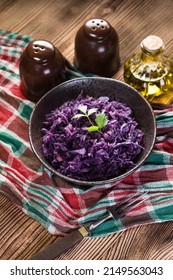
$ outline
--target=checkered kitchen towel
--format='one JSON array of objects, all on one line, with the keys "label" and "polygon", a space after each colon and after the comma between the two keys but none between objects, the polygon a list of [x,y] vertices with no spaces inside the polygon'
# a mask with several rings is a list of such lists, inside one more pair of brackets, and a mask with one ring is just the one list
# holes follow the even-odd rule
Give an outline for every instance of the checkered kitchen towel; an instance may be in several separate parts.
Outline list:
[{"label": "checkered kitchen towel", "polygon": [[[59,179],[58,186],[54,185],[50,177],[50,173],[45,169],[36,158],[31,149],[28,138],[28,121],[35,104],[24,97],[19,87],[20,82],[18,68],[18,63],[21,53],[26,45],[31,39],[26,36],[20,36],[19,34],[0,31],[0,193],[6,196],[12,201],[24,212],[28,215],[41,223],[50,233],[58,235],[63,235],[85,223],[100,217],[106,213],[106,208],[119,202],[130,195],[141,189],[148,192],[148,200],[128,213],[126,217],[117,221],[109,220],[96,229],[92,231],[92,236],[101,236],[119,231],[135,225],[152,223],[173,220],[173,109],[169,108],[162,110],[155,110],[157,122],[157,137],[154,149],[147,161],[140,169],[120,182],[116,186],[106,185],[94,186],[89,188],[85,187],[73,186]],[[71,65],[71,69],[67,69],[67,74],[69,79],[79,75]]]}]

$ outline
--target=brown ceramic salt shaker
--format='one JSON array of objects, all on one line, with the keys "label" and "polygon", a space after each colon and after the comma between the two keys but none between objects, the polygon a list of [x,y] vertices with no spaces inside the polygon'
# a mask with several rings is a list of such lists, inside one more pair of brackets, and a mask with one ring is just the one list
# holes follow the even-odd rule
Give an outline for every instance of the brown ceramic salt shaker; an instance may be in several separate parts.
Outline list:
[{"label": "brown ceramic salt shaker", "polygon": [[44,40],[36,40],[29,43],[23,52],[20,59],[19,64],[19,70],[21,82],[20,86],[23,94],[29,99],[35,102],[37,102],[44,94],[57,85],[61,83],[65,80],[64,71],[65,67],[65,63],[64,59],[62,55],[59,51],[53,44],[48,41]]},{"label": "brown ceramic salt shaker", "polygon": [[119,38],[117,33],[113,27],[104,19],[95,18],[91,19],[84,23],[77,32],[75,38],[75,51],[74,64],[81,72],[86,73],[92,73],[101,76],[108,77],[112,77],[118,70],[120,65],[119,50]]}]

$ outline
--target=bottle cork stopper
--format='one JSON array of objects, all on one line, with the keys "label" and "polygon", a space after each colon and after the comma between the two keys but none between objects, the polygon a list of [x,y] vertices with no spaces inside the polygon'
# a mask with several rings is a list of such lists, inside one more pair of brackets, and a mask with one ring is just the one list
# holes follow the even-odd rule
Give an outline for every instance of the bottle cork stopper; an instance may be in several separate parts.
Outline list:
[{"label": "bottle cork stopper", "polygon": [[151,35],[147,37],[141,42],[141,47],[145,49],[146,51],[151,52],[157,52],[164,49],[164,44],[161,38],[157,36],[153,35]]}]

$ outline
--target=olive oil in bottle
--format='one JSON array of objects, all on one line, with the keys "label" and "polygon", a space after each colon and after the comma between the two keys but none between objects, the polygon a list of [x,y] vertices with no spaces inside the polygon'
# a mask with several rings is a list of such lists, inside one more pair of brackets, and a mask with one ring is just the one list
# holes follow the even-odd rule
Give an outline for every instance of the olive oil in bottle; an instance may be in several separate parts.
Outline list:
[{"label": "olive oil in bottle", "polygon": [[164,55],[164,44],[160,37],[152,35],[145,38],[141,43],[141,52],[132,55],[126,62],[124,66],[124,78],[125,82],[132,86],[138,91],[147,99],[150,101],[154,98],[163,94],[172,89],[173,89],[173,65],[170,58]]}]

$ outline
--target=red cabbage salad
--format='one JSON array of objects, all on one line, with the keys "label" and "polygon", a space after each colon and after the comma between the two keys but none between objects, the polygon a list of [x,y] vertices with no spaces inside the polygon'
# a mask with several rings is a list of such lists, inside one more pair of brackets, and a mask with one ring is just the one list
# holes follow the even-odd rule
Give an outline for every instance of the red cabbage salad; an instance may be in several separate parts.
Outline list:
[{"label": "red cabbage salad", "polygon": [[43,125],[42,132],[42,146],[43,154],[52,166],[60,173],[71,178],[86,181],[95,181],[104,180],[116,177],[124,173],[135,166],[135,158],[140,154],[143,149],[142,145],[143,133],[138,127],[138,123],[134,120],[132,111],[128,106],[116,101],[111,101],[108,97],[104,96],[97,98],[89,96],[85,96],[81,93],[76,100],[70,100],[66,102],[58,108],[46,115]]}]

